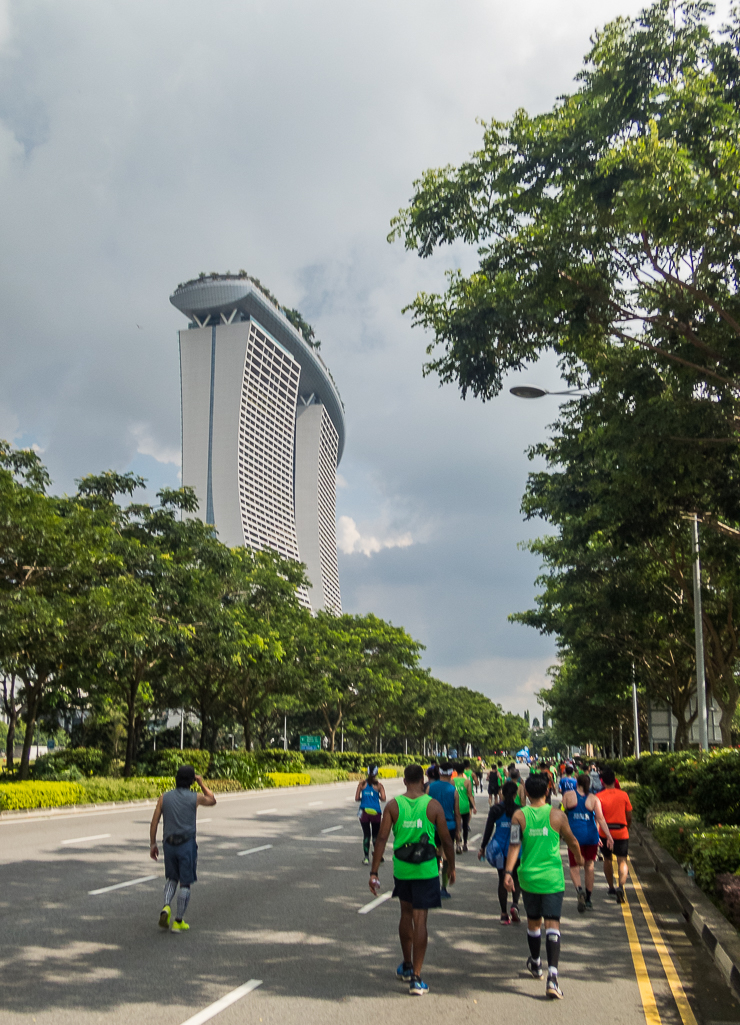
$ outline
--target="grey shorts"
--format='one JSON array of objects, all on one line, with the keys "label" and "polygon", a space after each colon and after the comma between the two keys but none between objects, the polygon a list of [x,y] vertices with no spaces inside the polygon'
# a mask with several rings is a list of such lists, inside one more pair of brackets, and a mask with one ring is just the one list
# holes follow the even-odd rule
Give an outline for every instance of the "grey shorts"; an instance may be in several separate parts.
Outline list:
[{"label": "grey shorts", "polygon": [[192,838],[179,845],[173,845],[163,841],[165,875],[167,879],[179,882],[181,886],[189,886],[197,880],[197,844],[195,838]]},{"label": "grey shorts", "polygon": [[528,919],[545,919],[560,920],[564,895],[564,891],[549,894],[533,893],[522,889],[522,897],[526,913]]}]

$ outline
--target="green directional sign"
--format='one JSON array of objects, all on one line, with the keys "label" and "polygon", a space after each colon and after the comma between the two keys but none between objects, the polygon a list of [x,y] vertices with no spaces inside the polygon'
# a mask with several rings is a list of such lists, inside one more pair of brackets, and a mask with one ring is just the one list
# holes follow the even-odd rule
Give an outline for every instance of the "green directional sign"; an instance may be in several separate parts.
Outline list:
[{"label": "green directional sign", "polygon": [[321,737],[318,735],[300,735],[300,751],[312,751],[321,749]]}]

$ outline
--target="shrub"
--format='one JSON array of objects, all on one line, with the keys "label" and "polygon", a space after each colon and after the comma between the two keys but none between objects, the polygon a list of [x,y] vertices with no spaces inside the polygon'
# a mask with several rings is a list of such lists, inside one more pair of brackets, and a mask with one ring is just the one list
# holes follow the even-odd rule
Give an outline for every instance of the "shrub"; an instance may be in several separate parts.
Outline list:
[{"label": "shrub", "polygon": [[709,894],[715,895],[715,876],[724,873],[735,873],[740,867],[740,828],[733,826],[726,826],[700,831],[693,834],[691,856],[697,883]]},{"label": "shrub", "polygon": [[67,806],[85,803],[85,792],[80,784],[68,782],[48,782],[27,781],[0,785],[0,807],[1,811]]},{"label": "shrub", "polygon": [[378,769],[378,778],[385,779],[396,778],[400,775],[402,775],[402,770],[397,767],[391,766],[384,766]]},{"label": "shrub", "polygon": [[729,874],[725,873],[718,876],[715,883],[715,895],[728,919],[736,928],[740,930],[740,877],[736,874]]},{"label": "shrub", "polygon": [[310,785],[311,781],[311,777],[308,773],[290,772],[271,772],[266,774],[274,786],[279,787]]},{"label": "shrub", "polygon": [[174,788],[175,780],[173,776],[160,776],[158,777],[104,778],[97,777],[86,781],[82,784],[85,803],[102,803],[150,799],[157,798],[166,791]]},{"label": "shrub", "polygon": [[691,796],[693,806],[708,824],[740,825],[740,750],[725,750],[712,753],[696,765]]},{"label": "shrub", "polygon": [[[351,774],[341,769],[311,768],[307,770],[312,784],[317,785],[343,781],[347,781]],[[353,774],[359,779],[365,779],[364,774]]]},{"label": "shrub", "polygon": [[305,762],[302,752],[279,749],[262,749],[252,753],[257,765],[262,768],[269,771],[300,772],[305,769]]},{"label": "shrub", "polygon": [[105,776],[110,770],[111,757],[99,748],[66,748],[38,757],[33,766],[34,779],[55,780],[63,778],[62,773],[68,772],[74,768],[84,777],[99,776]]},{"label": "shrub", "polygon": [[152,770],[151,775],[162,775],[175,776],[180,765],[187,764],[192,765],[198,775],[205,776],[208,772],[212,757],[210,752],[197,749],[165,749],[156,752],[151,758]]},{"label": "shrub", "polygon": [[221,793],[240,792],[245,789],[238,780],[232,779],[209,779],[204,782],[213,792],[217,794]]},{"label": "shrub", "polygon": [[680,863],[685,865],[693,860],[693,844],[694,834],[704,828],[700,817],[683,812],[669,811],[659,811],[655,809],[651,809],[648,819],[656,839],[660,845],[672,855]]},{"label": "shrub", "polygon": [[649,810],[657,801],[657,796],[652,787],[646,786],[637,786],[628,790],[630,801],[633,807],[634,814],[638,821],[644,822]]},{"label": "shrub", "polygon": [[221,751],[213,755],[210,772],[212,777],[216,779],[228,779],[237,781],[243,789],[257,789],[273,785],[266,774],[259,767],[253,754],[243,751]]}]

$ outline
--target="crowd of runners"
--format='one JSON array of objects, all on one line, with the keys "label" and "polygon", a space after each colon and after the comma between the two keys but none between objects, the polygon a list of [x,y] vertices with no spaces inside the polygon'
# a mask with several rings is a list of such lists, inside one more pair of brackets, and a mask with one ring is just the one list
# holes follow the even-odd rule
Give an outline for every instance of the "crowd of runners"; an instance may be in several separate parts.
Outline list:
[{"label": "crowd of runners", "polygon": [[[481,793],[487,775],[488,813],[477,858],[488,862],[497,872],[501,925],[518,925],[525,916],[528,953],[526,968],[535,980],[545,976],[541,954],[543,926],[545,931],[546,997],[563,998],[559,979],[560,925],[566,885],[560,843],[567,844],[571,880],[575,889],[577,911],[582,914],[592,911],[596,860],[602,860],[608,896],[623,904],[632,807],[611,770],[571,764],[531,766],[522,762],[491,765],[442,759],[428,766],[408,765],[404,772],[405,793],[389,800],[373,764],[354,793],[363,837],[363,864],[371,863],[369,886],[376,897],[381,887],[379,873],[387,843],[393,833],[393,896],[400,899],[399,933],[403,959],[397,970],[398,979],[407,984],[411,995],[424,995],[429,989],[421,974],[427,946],[427,912],[454,898],[449,889],[456,881],[456,858],[469,852],[470,816],[478,813],[474,794]],[[150,856],[158,860],[157,830],[162,818],[165,889],[158,925],[179,934],[190,929],[184,919],[197,869],[196,820],[198,807],[214,805],[217,799],[190,765],[182,765],[176,774],[176,787],[159,798],[150,826]]]}]

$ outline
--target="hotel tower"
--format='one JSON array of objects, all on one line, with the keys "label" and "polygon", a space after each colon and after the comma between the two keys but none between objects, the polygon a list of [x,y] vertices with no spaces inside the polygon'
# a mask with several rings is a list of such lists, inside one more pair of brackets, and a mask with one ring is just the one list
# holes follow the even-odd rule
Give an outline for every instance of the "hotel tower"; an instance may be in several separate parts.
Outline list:
[{"label": "hotel tower", "polygon": [[341,613],[335,529],[336,469],[343,451],[345,435],[344,411],[339,393],[318,351],[255,282],[243,275],[206,276],[178,287],[169,301],[190,320],[187,329],[179,331],[182,416],[182,484],[193,488],[199,503],[199,515],[216,529],[219,539],[227,545],[276,550],[281,556],[306,563],[310,586],[303,598],[315,612],[320,609]]}]

